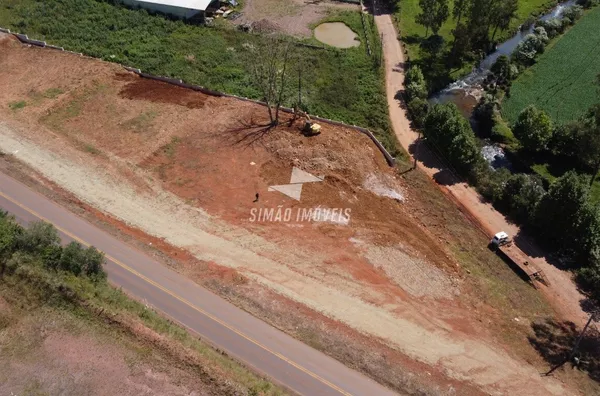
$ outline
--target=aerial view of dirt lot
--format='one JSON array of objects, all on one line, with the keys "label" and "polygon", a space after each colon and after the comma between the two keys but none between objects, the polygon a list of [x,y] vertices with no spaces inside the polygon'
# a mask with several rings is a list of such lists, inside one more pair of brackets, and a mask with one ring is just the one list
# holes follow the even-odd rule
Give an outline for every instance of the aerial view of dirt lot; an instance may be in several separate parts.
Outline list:
[{"label": "aerial view of dirt lot", "polygon": [[[43,192],[84,211],[126,239],[135,238],[177,270],[292,335],[399,391],[427,394],[499,394],[564,395],[597,390],[584,374],[562,372],[551,378],[538,375],[549,365],[534,349],[532,323],[559,320],[538,293],[486,248],[486,238],[418,172],[404,173],[390,166],[368,137],[355,130],[323,123],[321,135],[308,137],[301,133],[304,120],[285,113],[278,126],[270,128],[265,107],[229,97],[215,97],[139,77],[120,66],[61,52],[24,46],[6,34],[0,37],[0,151],[3,170],[42,184]],[[300,185],[300,201],[282,192],[282,186],[294,183],[293,174],[316,179]],[[297,215],[311,209],[310,216]]]}]

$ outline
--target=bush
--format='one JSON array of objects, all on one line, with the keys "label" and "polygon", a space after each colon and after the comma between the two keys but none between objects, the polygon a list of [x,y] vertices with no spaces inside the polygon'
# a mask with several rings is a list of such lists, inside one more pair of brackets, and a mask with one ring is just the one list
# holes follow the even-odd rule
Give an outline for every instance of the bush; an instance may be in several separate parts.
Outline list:
[{"label": "bush", "polygon": [[22,228],[4,211],[0,210],[0,266],[16,251],[18,238],[22,232]]},{"label": "bush", "polygon": [[599,4],[599,1],[597,0],[577,0],[577,5],[578,5],[586,9],[592,8],[593,7]]},{"label": "bush", "polygon": [[427,98],[428,94],[427,86],[422,72],[420,68],[416,65],[409,68],[406,74],[405,79],[405,91],[406,97],[408,102],[415,98],[419,98],[423,99]]},{"label": "bush", "polygon": [[518,44],[513,54],[513,58],[516,62],[525,66],[528,66],[534,63],[537,54],[543,52],[544,48],[544,43],[541,38],[537,35],[532,33],[526,36],[524,40]]},{"label": "bush", "polygon": [[563,14],[562,14],[564,19],[565,18],[569,20],[570,24],[574,23],[576,21],[582,17],[584,12],[583,7],[579,5],[574,5],[564,9]]},{"label": "bush", "polygon": [[60,238],[55,228],[51,224],[43,222],[35,222],[23,231],[18,238],[18,248],[26,252],[34,254],[40,254],[47,249],[60,246]]},{"label": "bush", "polygon": [[424,121],[429,109],[429,103],[424,99],[417,97],[409,102],[407,106],[409,113],[414,124],[418,128],[422,128]]},{"label": "bush", "polygon": [[513,145],[517,142],[510,127],[499,115],[494,118],[494,125],[491,130],[491,134],[490,136],[493,141],[504,144]]},{"label": "bush", "polygon": [[425,119],[423,127],[423,131],[427,141],[433,145],[460,174],[467,175],[475,164],[482,159],[476,139],[468,121],[462,115],[455,104],[435,104],[430,109]]},{"label": "bush", "polygon": [[[537,205],[534,223],[548,248],[559,251],[572,257],[580,257],[586,254],[585,250],[589,244],[591,226],[595,217],[590,211],[589,196],[589,184],[587,178],[570,171],[552,183],[548,191]],[[599,235],[593,235],[597,240]]]},{"label": "bush", "polygon": [[474,110],[473,115],[474,119],[478,122],[479,129],[481,133],[486,136],[490,136],[494,123],[495,118],[498,114],[499,106],[500,106],[498,102],[494,96],[490,94],[486,94],[482,96]]},{"label": "bush", "polygon": [[553,132],[552,121],[549,115],[542,110],[538,110],[535,106],[530,105],[521,112],[513,128],[513,132],[515,136],[521,143],[525,149],[534,152],[546,150],[549,143],[552,137]]},{"label": "bush", "polygon": [[543,27],[547,33],[548,38],[553,38],[560,34],[564,31],[564,24],[563,20],[556,18],[550,18],[550,19],[537,22],[537,26]]},{"label": "bush", "polygon": [[492,202],[494,204],[500,204],[504,201],[506,183],[507,183],[511,176],[511,172],[507,169],[503,168],[496,170],[490,169],[489,165],[487,165],[487,171],[479,173],[477,183],[478,183],[477,188],[481,195]]},{"label": "bush", "polygon": [[518,222],[525,224],[529,224],[533,223],[537,206],[545,194],[542,181],[538,176],[534,176],[523,174],[514,174],[507,180],[504,191],[504,203],[510,216]]}]

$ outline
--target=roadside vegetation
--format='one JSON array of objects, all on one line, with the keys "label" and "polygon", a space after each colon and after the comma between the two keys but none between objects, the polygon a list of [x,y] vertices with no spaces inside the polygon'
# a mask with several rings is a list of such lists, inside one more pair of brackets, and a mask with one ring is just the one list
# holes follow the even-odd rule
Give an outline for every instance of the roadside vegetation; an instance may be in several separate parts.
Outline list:
[{"label": "roadside vegetation", "polygon": [[398,24],[399,36],[403,42],[411,63],[420,66],[428,82],[431,93],[441,89],[457,78],[471,71],[471,67],[479,62],[495,45],[509,38],[522,25],[529,28],[538,15],[556,5],[556,0],[504,0],[498,1],[486,0],[403,0],[396,2],[391,1],[395,9],[395,17]]},{"label": "roadside vegetation", "polygon": [[[535,28],[514,51],[511,57],[502,56],[495,63],[485,84],[486,92],[474,112],[479,135],[488,137],[502,145],[512,161],[512,168],[493,169],[483,158],[474,132],[454,104],[430,105],[426,102],[426,80],[417,64],[408,71],[405,96],[414,125],[421,128],[427,141],[446,161],[455,173],[467,179],[497,208],[530,231],[548,251],[554,253],[560,264],[577,272],[579,281],[593,300],[600,303],[600,188],[597,181],[600,170],[600,75],[587,76],[588,68],[595,69],[594,55],[587,54],[588,62],[582,62],[581,57],[573,56],[573,63],[569,65],[565,51],[585,34],[597,41],[600,37],[597,27],[600,16],[600,7],[585,13],[583,7],[575,5],[569,8],[562,18],[538,23]],[[562,63],[571,72],[566,75],[586,76],[582,83],[573,89],[586,92],[572,99],[578,106],[566,100],[564,110],[572,112],[568,121],[554,119],[551,114],[533,104],[521,109],[513,119],[506,120],[502,118],[503,99],[513,95],[512,82],[520,74],[537,72],[534,65],[540,60],[539,70],[547,63]],[[555,108],[560,106],[548,91],[548,101],[544,95],[537,100],[547,106],[551,100]],[[553,85],[549,82],[550,74],[545,74],[546,90]],[[589,106],[579,111],[574,109],[585,104]],[[570,28],[582,16],[584,21]],[[559,81],[555,86],[564,82],[555,74]],[[567,30],[567,35],[558,39]]]},{"label": "roadside vegetation", "polygon": [[[150,14],[144,10],[134,10],[119,6],[116,1],[74,0],[6,0],[0,6],[0,25],[76,52],[138,68],[152,74],[181,78],[186,82],[229,93],[263,100],[260,90],[251,82],[245,66],[247,58],[245,48],[263,40],[263,36],[244,33],[224,24],[213,28],[189,24]],[[291,59],[297,60],[290,68],[297,81],[298,69],[302,69],[302,107],[312,114],[366,127],[372,130],[390,150],[396,150],[390,131],[380,58],[366,54],[366,37],[358,11],[335,14],[325,19],[343,21],[358,35],[362,43],[359,47],[341,50],[330,47],[326,49],[295,45]],[[291,107],[298,99],[297,93],[288,97],[284,104]],[[312,39],[301,41],[290,38],[295,44],[321,44]],[[372,30],[366,30],[372,42],[380,39]]]},{"label": "roadside vegetation", "polygon": [[[105,256],[93,247],[85,248],[74,242],[62,247],[57,231],[47,223],[34,223],[28,228],[21,227],[7,213],[0,211],[0,354],[4,369],[0,377],[19,368],[18,362],[26,351],[37,348],[54,328],[60,328],[56,321],[81,330],[77,333],[92,337],[97,333],[107,334],[111,342],[120,342],[135,351],[144,352],[133,354],[145,364],[168,361],[170,366],[186,371],[185,378],[192,378],[216,394],[246,394],[277,395],[283,392],[252,373],[237,363],[191,336],[187,331],[175,325],[108,284],[103,266]],[[30,378],[20,378],[19,383],[28,383],[24,393],[32,386],[39,395],[57,387],[50,371],[47,378],[41,373],[33,373]],[[30,328],[28,323],[38,323],[41,314],[43,318],[55,318],[54,322],[45,321],[40,332]],[[24,332],[36,336],[26,341],[18,335]],[[65,381],[78,373],[74,372],[61,373]],[[39,353],[35,359],[41,366],[44,359]],[[45,364],[46,369],[51,370],[55,366]],[[3,300],[8,303],[9,309],[2,305]],[[77,353],[86,355],[85,348]],[[114,364],[125,364],[119,360]]]}]

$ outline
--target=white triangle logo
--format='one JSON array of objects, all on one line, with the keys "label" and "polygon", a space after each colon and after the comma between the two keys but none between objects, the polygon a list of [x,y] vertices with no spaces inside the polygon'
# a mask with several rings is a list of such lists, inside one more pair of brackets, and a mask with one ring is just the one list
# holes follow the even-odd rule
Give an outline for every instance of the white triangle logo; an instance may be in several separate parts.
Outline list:
[{"label": "white triangle logo", "polygon": [[282,193],[291,198],[299,201],[300,200],[302,188],[303,184],[287,184],[281,185],[270,186],[267,191],[277,191]]},{"label": "white triangle logo", "polygon": [[293,167],[291,177],[290,184],[269,186],[268,191],[277,191],[282,193],[291,198],[299,201],[301,196],[302,188],[303,184],[306,183],[321,182],[324,180],[324,176],[315,176],[296,167]]},{"label": "white triangle logo", "polygon": [[293,184],[299,183],[320,182],[324,181],[324,177],[319,177],[315,176],[296,167],[293,167],[292,172],[290,183]]}]

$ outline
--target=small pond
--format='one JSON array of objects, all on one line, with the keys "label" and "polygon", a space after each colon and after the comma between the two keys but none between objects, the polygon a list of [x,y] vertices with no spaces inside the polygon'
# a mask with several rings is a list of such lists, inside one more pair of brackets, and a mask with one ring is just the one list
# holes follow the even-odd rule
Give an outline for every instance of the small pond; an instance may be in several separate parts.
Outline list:
[{"label": "small pond", "polygon": [[355,32],[350,29],[346,24],[339,22],[330,22],[321,24],[314,29],[315,38],[321,42],[328,45],[339,48],[348,48],[360,46],[360,42]]}]

